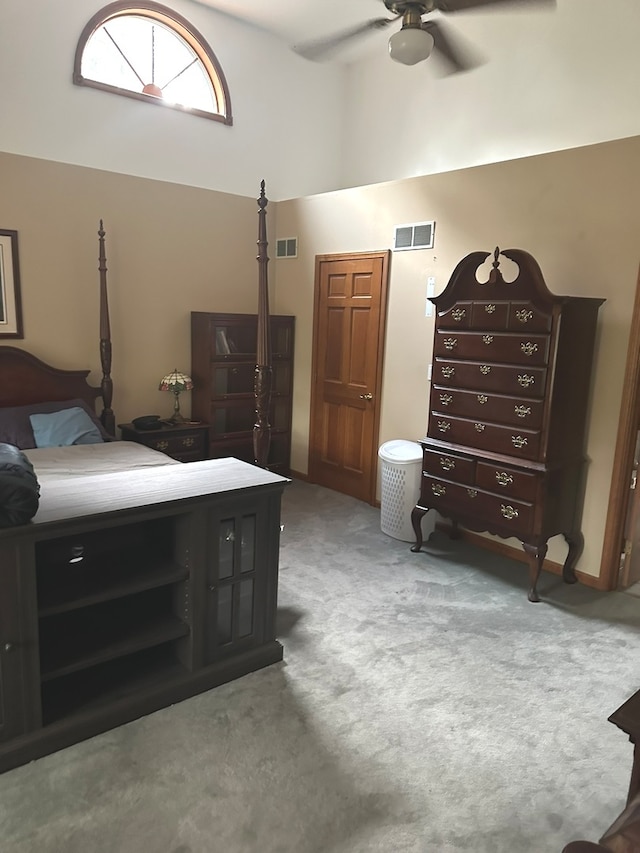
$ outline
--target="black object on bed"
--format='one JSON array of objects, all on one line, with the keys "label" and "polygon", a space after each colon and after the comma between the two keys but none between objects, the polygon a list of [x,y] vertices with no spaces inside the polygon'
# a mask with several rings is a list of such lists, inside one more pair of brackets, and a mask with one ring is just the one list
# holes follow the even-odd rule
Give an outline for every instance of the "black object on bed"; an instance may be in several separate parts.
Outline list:
[{"label": "black object on bed", "polygon": [[38,510],[40,493],[39,484],[33,467],[24,453],[12,444],[0,443],[0,528],[25,524],[31,520]]}]

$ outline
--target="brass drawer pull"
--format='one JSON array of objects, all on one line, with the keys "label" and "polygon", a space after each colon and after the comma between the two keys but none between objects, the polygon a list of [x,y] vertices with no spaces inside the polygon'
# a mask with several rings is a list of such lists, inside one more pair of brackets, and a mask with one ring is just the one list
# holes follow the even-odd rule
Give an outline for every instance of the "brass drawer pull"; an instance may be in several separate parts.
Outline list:
[{"label": "brass drawer pull", "polygon": [[501,505],[501,513],[506,519],[510,520],[518,517],[519,515],[518,511],[510,505]]},{"label": "brass drawer pull", "polygon": [[496,480],[500,486],[505,486],[509,485],[513,483],[513,476],[506,472],[502,472],[496,471],[495,474]]},{"label": "brass drawer pull", "polygon": [[494,338],[494,336],[493,335],[485,334],[482,338],[483,342],[487,345],[489,345],[493,342]]},{"label": "brass drawer pull", "polygon": [[491,367],[487,365],[480,365],[479,369],[482,375],[487,375],[491,372]]},{"label": "brass drawer pull", "polygon": [[526,406],[522,405],[516,405],[514,408],[514,412],[518,417],[523,418],[531,414],[531,407]]},{"label": "brass drawer pull", "polygon": [[451,429],[451,425],[449,422],[443,421],[438,421],[437,423],[438,429],[439,431],[444,433]]},{"label": "brass drawer pull", "polygon": [[457,339],[453,338],[447,338],[443,340],[443,342],[444,347],[448,350],[453,350],[457,345]]},{"label": "brass drawer pull", "polygon": [[182,445],[185,447],[192,447],[196,442],[195,438],[190,437],[186,437],[182,439]]},{"label": "brass drawer pull", "polygon": [[441,405],[442,405],[446,407],[447,406],[452,402],[453,398],[451,395],[447,394],[440,394],[440,397],[439,397]]},{"label": "brass drawer pull", "polygon": [[167,450],[169,446],[169,441],[160,440],[155,442],[154,442],[153,446],[157,449],[161,451],[163,451]]},{"label": "brass drawer pull", "polygon": [[474,422],[474,429],[478,432],[483,432],[485,429],[485,424],[476,422],[475,424]]},{"label": "brass drawer pull", "polygon": [[456,465],[455,460],[445,457],[440,457],[439,460],[440,465],[445,471],[449,471],[455,468]]},{"label": "brass drawer pull", "polygon": [[521,351],[526,355],[530,357],[539,349],[537,343],[533,343],[529,341],[527,342],[522,342],[520,345]]},{"label": "brass drawer pull", "polygon": [[483,405],[487,403],[488,402],[488,398],[486,395],[482,394],[478,394],[477,396],[477,400],[479,404]]},{"label": "brass drawer pull", "polygon": [[467,488],[467,493],[470,498],[474,498],[477,497],[478,491],[475,489],[471,488]]},{"label": "brass drawer pull", "polygon": [[452,317],[456,322],[460,322],[464,318],[466,314],[466,309],[457,308],[452,311]]},{"label": "brass drawer pull", "polygon": [[533,316],[533,312],[530,310],[523,309],[515,311],[516,318],[522,323],[527,323]]},{"label": "brass drawer pull", "polygon": [[447,379],[451,378],[455,373],[455,368],[454,368],[450,366],[443,366],[441,370],[442,376]]},{"label": "brass drawer pull", "polygon": [[439,497],[446,494],[446,488],[442,485],[435,482],[432,486],[432,491],[434,495]]},{"label": "brass drawer pull", "polygon": [[535,382],[535,377],[530,375],[524,374],[520,374],[522,375],[518,375],[518,383],[523,387],[527,388]]},{"label": "brass drawer pull", "polygon": [[486,304],[484,307],[485,312],[489,314],[493,314],[495,312],[496,308],[495,304]]},{"label": "brass drawer pull", "polygon": [[528,439],[519,435],[517,436],[512,436],[512,443],[516,448],[520,449],[528,444]]}]

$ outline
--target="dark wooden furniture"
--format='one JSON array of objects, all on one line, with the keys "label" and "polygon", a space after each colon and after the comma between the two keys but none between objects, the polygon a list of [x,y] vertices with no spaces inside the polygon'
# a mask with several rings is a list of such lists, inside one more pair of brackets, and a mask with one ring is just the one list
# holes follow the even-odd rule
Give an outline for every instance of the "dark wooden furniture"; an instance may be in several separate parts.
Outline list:
[{"label": "dark wooden furniture", "polygon": [[575,565],[584,545],[580,527],[585,469],[585,432],[598,308],[604,299],[556,296],[548,290],[536,260],[518,248],[501,252],[519,266],[517,279],[506,283],[499,268],[500,251],[495,249],[492,272],[486,283],[479,283],[476,271],[491,253],[474,252],[459,262],[444,292],[432,300],[437,308],[434,344],[433,378],[427,436],[423,441],[423,473],[420,497],[411,517],[417,541],[411,550],[420,551],[422,544],[420,519],[431,508],[453,521],[454,536],[459,525],[505,537],[517,537],[522,543],[530,564],[530,601],[538,601],[537,584],[550,537],[561,533],[570,547],[562,572],[565,582],[575,582]]},{"label": "dark wooden furniture", "polygon": [[[191,373],[194,383],[192,394],[192,416],[209,424],[209,458],[233,456],[246,461],[255,462],[254,441],[254,426],[256,422],[256,401],[254,383],[257,356],[256,351],[258,315],[250,314],[191,312]],[[267,468],[280,473],[288,473],[290,460],[293,370],[294,317],[271,314],[269,321],[272,368],[269,411],[270,435]]]},{"label": "dark wooden furniture", "polygon": [[627,799],[627,805],[640,793],[640,691],[637,691],[616,710],[608,719],[629,736],[630,740],[634,747],[633,764]]},{"label": "dark wooden furniture", "polygon": [[45,490],[33,523],[0,531],[0,772],[282,659],[282,649],[275,636],[281,493],[287,481],[279,476],[231,458],[82,478],[59,480]]},{"label": "dark wooden furniture", "polygon": [[138,430],[132,423],[119,424],[122,439],[135,442],[159,451],[181,462],[187,462],[200,461],[208,458],[208,424],[185,422],[177,425],[168,425],[158,429],[148,430]]},{"label": "dark wooden furniture", "polygon": [[[44,482],[39,509],[31,524],[0,530],[0,772],[282,659],[282,648],[275,638],[281,494],[287,479],[235,459],[219,459],[100,475],[53,478]],[[92,406],[102,397],[101,423],[113,434],[110,330],[107,303],[104,233],[100,222],[100,350],[103,375],[100,389],[87,384],[88,370],[60,371],[21,349],[0,346],[0,408],[80,398]],[[242,337],[248,352],[256,352],[257,320],[253,320],[253,343]],[[261,305],[259,324],[269,322],[267,305]],[[205,448],[206,425],[194,431]],[[179,453],[195,453],[193,446],[176,448]],[[173,440],[181,428],[171,429]]]},{"label": "dark wooden furniture", "polygon": [[625,809],[604,834],[599,843],[584,841],[573,841],[563,848],[562,853],[589,853],[599,851],[615,851],[615,853],[629,853],[640,850],[640,691],[637,691],[607,718],[630,737],[629,739],[634,746],[633,764]]}]

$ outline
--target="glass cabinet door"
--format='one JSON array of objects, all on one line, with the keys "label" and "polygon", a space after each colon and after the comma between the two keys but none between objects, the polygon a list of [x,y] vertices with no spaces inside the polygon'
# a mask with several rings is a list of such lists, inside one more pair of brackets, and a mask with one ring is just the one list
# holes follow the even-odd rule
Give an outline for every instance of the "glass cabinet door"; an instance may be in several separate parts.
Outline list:
[{"label": "glass cabinet door", "polygon": [[260,610],[256,605],[256,597],[264,587],[259,564],[260,516],[256,508],[219,518],[213,523],[214,548],[215,555],[208,569],[208,582],[207,580],[209,616],[207,620],[206,657],[208,662],[237,650],[238,645],[253,645],[262,641],[263,625]]},{"label": "glass cabinet door", "polygon": [[[243,363],[237,362],[227,362],[213,363],[211,371],[212,382],[211,393],[213,399],[224,399],[241,395],[253,397],[255,377],[255,365],[252,361]],[[272,369],[272,394],[289,394],[291,383],[291,367],[290,362],[274,362]]]},{"label": "glass cabinet door", "polygon": [[[223,359],[244,358],[255,359],[257,343],[257,320],[254,316],[245,321],[243,320],[215,323],[212,329],[213,353],[214,357]],[[292,354],[292,337],[290,325],[272,317],[270,326],[272,355],[274,359],[283,358],[290,358]]]},{"label": "glass cabinet door", "polygon": [[[223,403],[218,403],[212,407],[209,419],[210,429],[210,435],[218,438],[226,436],[232,436],[237,433],[252,433],[256,420],[255,402],[251,399],[246,401],[231,401]],[[272,430],[277,431],[287,429],[288,425],[289,410],[287,401],[276,398],[272,399],[269,416],[269,420]]]}]

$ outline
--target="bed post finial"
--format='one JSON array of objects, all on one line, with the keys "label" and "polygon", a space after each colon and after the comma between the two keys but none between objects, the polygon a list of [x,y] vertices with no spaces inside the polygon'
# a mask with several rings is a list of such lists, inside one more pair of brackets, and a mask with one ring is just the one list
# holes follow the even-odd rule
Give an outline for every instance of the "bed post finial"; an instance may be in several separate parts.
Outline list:
[{"label": "bed post finial", "polygon": [[266,209],[268,202],[265,192],[265,181],[261,180],[260,195],[257,201],[259,222],[258,231],[258,253],[257,258],[259,271],[258,282],[258,309],[256,357],[256,364],[254,376],[254,394],[256,410],[256,419],[253,432],[254,461],[258,465],[266,469],[271,439],[271,427],[268,419],[271,399],[272,373],[267,265],[269,261],[267,249]]},{"label": "bed post finial", "polygon": [[100,354],[102,371],[101,390],[103,402],[103,410],[100,416],[102,422],[108,433],[115,436],[115,417],[111,407],[113,390],[111,375],[112,352],[109,313],[107,289],[107,272],[105,248],[105,233],[102,219],[100,219],[98,235],[99,239],[100,304]]}]

